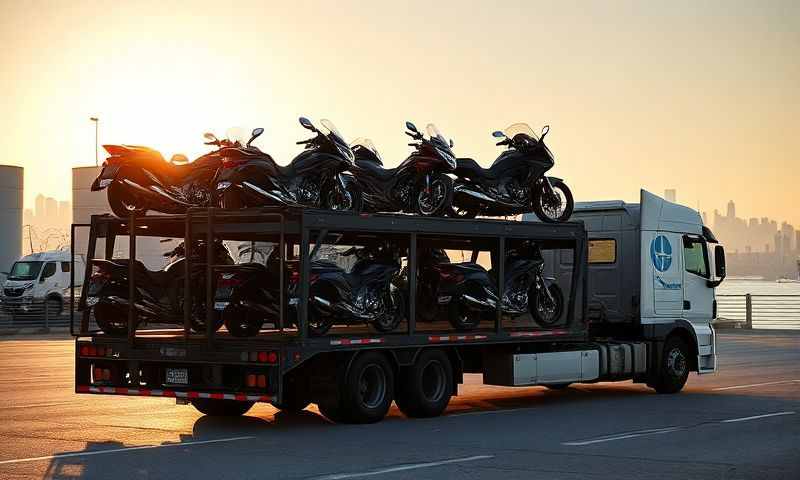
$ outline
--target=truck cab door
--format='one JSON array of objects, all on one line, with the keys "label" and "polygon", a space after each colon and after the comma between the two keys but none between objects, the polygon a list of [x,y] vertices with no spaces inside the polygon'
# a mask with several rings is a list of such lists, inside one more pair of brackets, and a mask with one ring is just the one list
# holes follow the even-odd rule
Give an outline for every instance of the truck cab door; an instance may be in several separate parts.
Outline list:
[{"label": "truck cab door", "polygon": [[705,239],[696,235],[683,235],[681,241],[684,267],[683,272],[683,317],[693,323],[707,323],[712,320],[713,312],[714,290],[707,285],[710,278],[710,267],[708,245]]},{"label": "truck cab door", "polygon": [[647,257],[647,262],[654,302],[654,312],[656,316],[667,316],[673,318],[681,318],[683,309],[683,269],[682,256],[680,251],[681,243],[681,235],[677,233],[664,231],[642,231],[643,249],[642,255]]}]

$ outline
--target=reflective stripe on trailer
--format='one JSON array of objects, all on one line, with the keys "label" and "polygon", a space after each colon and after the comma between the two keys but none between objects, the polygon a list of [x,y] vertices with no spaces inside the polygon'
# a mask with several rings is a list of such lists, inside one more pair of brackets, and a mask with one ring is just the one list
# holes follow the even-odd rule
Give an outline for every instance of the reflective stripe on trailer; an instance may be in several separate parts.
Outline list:
[{"label": "reflective stripe on trailer", "polygon": [[509,335],[511,337],[534,337],[554,335],[561,335],[568,334],[569,331],[561,329],[563,330],[552,330],[530,331],[526,331],[510,332]]},{"label": "reflective stripe on trailer", "polygon": [[461,341],[465,341],[484,340],[488,338],[486,335],[445,335],[441,336],[429,336],[428,339],[429,342],[438,342]]},{"label": "reflective stripe on trailer", "polygon": [[352,345],[375,344],[379,344],[384,343],[385,339],[383,338],[371,338],[367,339],[338,339],[330,341],[330,345],[336,346],[343,345]]},{"label": "reflective stripe on trailer", "polygon": [[273,400],[273,396],[263,395],[250,395],[242,393],[231,394],[225,393],[215,393],[188,391],[179,391],[152,389],[140,389],[121,387],[95,386],[80,385],[75,388],[78,393],[113,394],[120,395],[143,396],[185,398],[190,399],[197,398],[246,401],[269,402]]}]

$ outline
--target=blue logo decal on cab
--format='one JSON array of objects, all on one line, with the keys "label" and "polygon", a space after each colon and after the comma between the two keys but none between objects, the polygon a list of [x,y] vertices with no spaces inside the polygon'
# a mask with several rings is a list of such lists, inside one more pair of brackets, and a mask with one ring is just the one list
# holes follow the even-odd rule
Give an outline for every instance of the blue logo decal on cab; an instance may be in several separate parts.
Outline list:
[{"label": "blue logo decal on cab", "polygon": [[656,270],[660,272],[665,272],[670,268],[672,259],[672,249],[669,240],[663,235],[658,235],[651,241],[650,248],[651,259]]}]

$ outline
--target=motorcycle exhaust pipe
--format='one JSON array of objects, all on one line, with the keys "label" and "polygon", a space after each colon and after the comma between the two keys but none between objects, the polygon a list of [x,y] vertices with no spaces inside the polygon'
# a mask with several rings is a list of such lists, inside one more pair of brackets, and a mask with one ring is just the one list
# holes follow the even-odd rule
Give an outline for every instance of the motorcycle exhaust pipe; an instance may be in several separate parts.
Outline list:
[{"label": "motorcycle exhaust pipe", "polygon": [[475,306],[479,308],[483,308],[496,309],[496,300],[490,299],[483,300],[467,294],[463,294],[461,297],[465,302],[471,305]]}]

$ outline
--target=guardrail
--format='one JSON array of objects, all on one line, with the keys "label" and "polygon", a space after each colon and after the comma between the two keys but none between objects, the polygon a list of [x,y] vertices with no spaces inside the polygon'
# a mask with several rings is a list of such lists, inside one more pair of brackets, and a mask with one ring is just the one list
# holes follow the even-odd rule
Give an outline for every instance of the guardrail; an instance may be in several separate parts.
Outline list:
[{"label": "guardrail", "polygon": [[716,296],[718,308],[717,323],[739,323],[743,328],[772,329],[800,329],[800,295],[784,294],[720,294]]},{"label": "guardrail", "polygon": [[35,329],[48,330],[52,328],[62,328],[69,327],[70,323],[70,306],[67,300],[61,307],[61,311],[54,311],[41,303],[26,305],[26,309],[16,309],[11,310],[4,308],[0,310],[0,333],[4,330],[31,329]]}]

